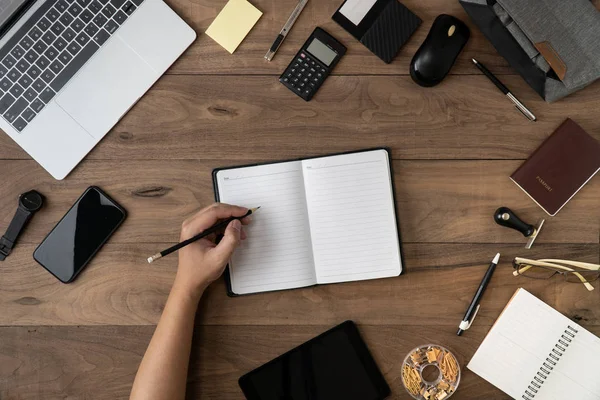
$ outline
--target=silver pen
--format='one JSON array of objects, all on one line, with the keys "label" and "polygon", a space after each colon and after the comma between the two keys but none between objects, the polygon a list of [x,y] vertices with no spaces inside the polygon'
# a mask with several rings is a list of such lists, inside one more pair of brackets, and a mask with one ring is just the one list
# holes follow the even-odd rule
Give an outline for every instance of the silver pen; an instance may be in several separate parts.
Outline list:
[{"label": "silver pen", "polygon": [[513,103],[518,110],[527,118],[531,121],[536,121],[535,115],[520,102],[509,90],[500,80],[496,77],[482,64],[473,58],[472,60],[476,67],[482,71],[484,75],[494,83]]},{"label": "silver pen", "polygon": [[281,44],[287,35],[302,11],[307,4],[308,0],[300,0],[292,13],[285,24],[269,50],[264,57],[267,61],[271,61]]}]

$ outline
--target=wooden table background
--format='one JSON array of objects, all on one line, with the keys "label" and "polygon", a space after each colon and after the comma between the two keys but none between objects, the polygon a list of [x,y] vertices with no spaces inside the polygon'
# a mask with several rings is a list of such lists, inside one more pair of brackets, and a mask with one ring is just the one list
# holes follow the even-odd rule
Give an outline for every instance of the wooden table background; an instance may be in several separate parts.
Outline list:
[{"label": "wooden table background", "polygon": [[[425,21],[392,64],[386,65],[330,20],[340,0],[311,0],[271,64],[262,57],[294,7],[296,0],[252,0],[265,13],[233,56],[227,53],[203,33],[226,2],[222,0],[170,0],[166,1],[198,32],[198,40],[65,181],[55,181],[6,135],[0,135],[0,227],[2,232],[11,220],[19,194],[34,187],[47,196],[47,206],[35,218],[11,257],[0,265],[0,399],[127,399],[136,370],[160,315],[176,271],[176,256],[149,267],[145,257],[177,241],[181,221],[213,200],[210,171],[215,167],[323,154],[379,146],[392,148],[406,275],[393,279],[341,284],[228,299],[222,280],[207,291],[197,316],[188,387],[189,399],[242,399],[237,377],[347,318],[356,321],[397,399],[408,399],[400,378],[401,362],[408,351],[423,343],[439,343],[455,351],[463,368],[463,378],[455,399],[506,398],[505,394],[464,368],[515,289],[523,287],[596,334],[600,334],[600,289],[589,293],[583,286],[558,280],[538,281],[512,277],[510,262],[514,256],[569,258],[598,263],[600,248],[600,178],[593,179],[555,218],[549,218],[533,249],[526,252],[521,235],[493,224],[492,212],[502,204],[511,207],[529,222],[545,215],[507,176],[568,116],[600,140],[600,82],[554,104],[545,104],[505,62],[470,21],[456,0],[402,1]],[[129,211],[129,219],[73,284],[62,285],[32,260],[32,251],[87,186],[100,185]],[[449,12],[470,24],[472,36],[448,78],[435,88],[420,88],[407,74],[410,59],[425,37],[436,15]],[[348,52],[312,102],[304,103],[276,79],[317,24],[348,45]],[[486,294],[476,323],[462,338],[455,337],[456,327],[491,257],[500,250],[503,258]],[[537,124],[526,121],[469,60],[476,56],[505,82],[539,118]]]}]

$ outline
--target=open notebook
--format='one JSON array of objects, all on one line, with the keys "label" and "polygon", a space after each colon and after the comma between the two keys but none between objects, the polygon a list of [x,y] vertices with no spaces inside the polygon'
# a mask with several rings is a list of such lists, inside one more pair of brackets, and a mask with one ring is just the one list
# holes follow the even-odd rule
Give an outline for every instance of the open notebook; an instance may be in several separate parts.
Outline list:
[{"label": "open notebook", "polygon": [[559,400],[571,399],[584,400],[600,400],[600,339],[558,312],[525,290],[519,288],[469,363],[468,368],[515,399],[524,400],[554,399]]},{"label": "open notebook", "polygon": [[219,169],[213,172],[217,201],[249,207],[262,206],[247,230],[248,237],[235,252],[229,265],[228,288],[230,295],[234,295],[295,288],[321,284],[398,276],[402,270],[401,257],[389,156],[385,148],[367,151],[270,164]]}]

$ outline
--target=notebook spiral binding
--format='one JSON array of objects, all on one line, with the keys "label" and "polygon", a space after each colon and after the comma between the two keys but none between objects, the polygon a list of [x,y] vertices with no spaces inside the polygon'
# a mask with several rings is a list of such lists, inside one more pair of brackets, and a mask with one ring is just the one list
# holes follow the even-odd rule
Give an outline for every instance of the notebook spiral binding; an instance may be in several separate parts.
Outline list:
[{"label": "notebook spiral binding", "polygon": [[533,400],[552,371],[578,332],[578,330],[569,325],[555,345],[530,383],[522,396],[523,399],[528,400]]}]

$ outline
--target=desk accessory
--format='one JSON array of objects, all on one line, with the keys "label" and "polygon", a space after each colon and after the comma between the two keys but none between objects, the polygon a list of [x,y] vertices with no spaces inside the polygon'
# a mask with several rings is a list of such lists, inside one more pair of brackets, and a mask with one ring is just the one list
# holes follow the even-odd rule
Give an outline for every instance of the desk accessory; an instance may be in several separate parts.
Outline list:
[{"label": "desk accessory", "polygon": [[123,222],[126,217],[126,211],[99,188],[92,186],[87,189],[34,251],[32,258],[63,283],[71,283],[75,278],[92,259]]},{"label": "desk accessory", "polygon": [[500,0],[496,1],[460,0],[461,5],[495,48],[540,96],[548,102],[552,102],[577,91],[588,85],[600,77],[600,65],[597,61],[600,57],[600,16],[593,3],[587,0],[543,0]]},{"label": "desk accessory", "polygon": [[326,399],[363,400],[381,400],[390,395],[390,389],[369,351],[356,326],[352,321],[347,321],[291,350],[262,366],[246,374],[239,379],[239,384],[247,400],[277,400],[286,399],[303,400]]},{"label": "desk accessory", "polygon": [[474,296],[460,324],[457,333],[458,336],[461,336],[464,331],[469,329],[473,322],[479,310],[480,306],[480,302],[490,281],[498,263],[500,257],[500,253],[497,253],[490,264]]},{"label": "desk accessory", "polygon": [[43,206],[44,198],[42,194],[34,190],[31,190],[20,195],[18,199],[18,208],[4,235],[0,239],[0,261],[3,261],[11,252],[20,236],[34,214]]},{"label": "desk accessory", "polygon": [[263,13],[246,0],[229,0],[228,2],[208,28],[205,33],[233,55],[234,52],[250,31],[262,15]]},{"label": "desk accessory", "polygon": [[271,61],[275,54],[299,16],[307,4],[308,0],[300,0],[285,24],[269,50],[264,57],[267,61]]},{"label": "desk accessory", "polygon": [[600,265],[574,261],[555,259],[550,259],[532,260],[524,258],[516,257],[513,262],[513,266],[515,270],[513,276],[524,276],[536,279],[547,279],[551,278],[557,274],[563,275],[566,282],[578,283],[582,283],[589,292],[595,289],[590,283],[600,279]]},{"label": "desk accessory", "polygon": [[401,48],[409,39],[422,22],[420,18],[397,0],[346,0],[335,13],[332,18],[336,22],[382,60],[387,63],[391,63]]},{"label": "desk accessory", "polygon": [[600,142],[592,137],[576,123],[572,120],[567,118],[532,154],[509,178],[516,184],[547,213],[552,216],[556,215],[564,206],[600,169]]},{"label": "desk accessory", "polygon": [[322,29],[317,27],[310,36],[282,74],[279,79],[279,81],[300,97],[307,101],[311,99],[337,64],[346,51],[346,47]]},{"label": "desk accessory", "polygon": [[479,70],[491,81],[495,84],[497,88],[505,94],[514,105],[516,109],[522,113],[525,117],[531,121],[536,121],[536,116],[520,102],[509,90],[500,80],[496,77],[482,64],[473,58],[472,61]]},{"label": "desk accessory", "polygon": [[0,130],[9,136],[57,180],[62,180],[126,114],[190,45],[196,38],[196,32],[187,24],[162,0],[114,0],[82,0],[77,2],[61,0],[0,0],[0,59],[2,63],[0,70]]},{"label": "desk accessory", "polygon": [[152,263],[154,261],[170,254],[178,250],[211,234],[219,232],[223,230],[228,226],[231,221],[236,220],[240,220],[249,216],[257,212],[260,207],[249,209],[247,213],[243,216],[239,217],[231,217],[224,220],[201,232],[194,236],[175,245],[152,256],[147,259],[148,263]]},{"label": "desk accessory", "polygon": [[519,218],[512,210],[507,207],[499,207],[494,214],[494,221],[499,225],[516,230],[524,235],[524,237],[528,238],[525,248],[530,249],[535,241],[544,224],[545,220],[541,219],[536,226],[528,224]]},{"label": "desk accessory", "polygon": [[458,387],[461,375],[459,363],[454,355],[447,348],[437,345],[430,344],[414,348],[403,361],[402,382],[405,388],[414,399],[419,400],[445,400],[450,398],[454,393]]},{"label": "desk accessory", "polygon": [[399,276],[402,270],[400,242],[395,207],[390,155],[387,149],[373,149],[363,151],[267,164],[215,169],[213,176],[217,201],[235,204],[262,204],[261,217],[247,227],[248,240],[244,241],[233,255],[225,278],[230,296],[327,284]]},{"label": "desk accessory", "polygon": [[503,311],[467,366],[471,370],[516,400],[559,399],[596,400],[600,397],[600,381],[597,376],[600,369],[600,339],[525,290],[518,289]]},{"label": "desk accessory", "polygon": [[450,15],[440,14],[435,20],[425,40],[414,55],[410,65],[410,73],[414,82],[424,87],[430,87],[439,84],[449,72],[455,61],[467,42],[470,36],[469,28],[460,20]]}]

